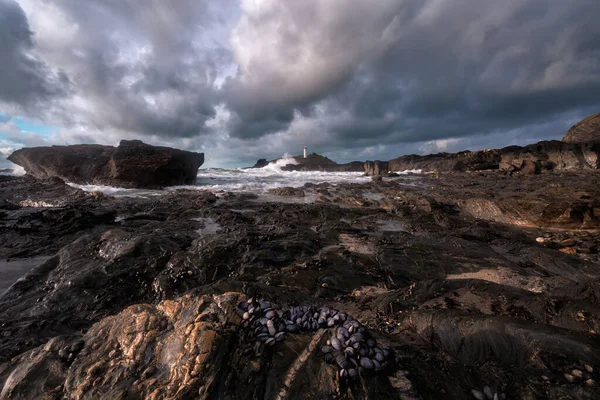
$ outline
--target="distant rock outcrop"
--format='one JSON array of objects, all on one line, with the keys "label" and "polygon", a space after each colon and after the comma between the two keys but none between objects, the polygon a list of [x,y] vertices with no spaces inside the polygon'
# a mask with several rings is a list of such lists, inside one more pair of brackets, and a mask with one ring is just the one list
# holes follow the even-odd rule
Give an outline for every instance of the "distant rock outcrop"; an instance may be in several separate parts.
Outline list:
[{"label": "distant rock outcrop", "polygon": [[[364,163],[359,161],[352,162],[344,164],[339,164],[332,160],[324,156],[314,153],[305,158],[302,156],[294,156],[293,159],[296,164],[291,163],[281,167],[282,170],[287,171],[304,171],[343,172],[363,172],[364,168]],[[259,159],[255,165],[250,168],[262,168],[271,163],[276,162],[281,159],[270,161],[270,162],[265,159]]]},{"label": "distant rock outcrop", "polygon": [[466,151],[453,154],[443,153],[422,156],[416,155],[403,156],[386,162],[367,162],[364,167],[366,175],[386,175],[390,172],[417,170],[425,172],[431,172],[437,170],[441,172],[458,172],[492,170],[500,170],[511,174],[516,173],[534,175],[546,170],[600,169],[600,142],[594,143],[568,143],[557,141],[543,141],[536,144],[525,146],[510,146],[502,149],[475,151]]},{"label": "distant rock outcrop", "polygon": [[425,172],[430,172],[435,170],[444,171],[469,171],[493,169],[498,169],[500,161],[500,154],[499,150],[484,150],[474,152],[466,151],[453,154],[447,153],[432,154],[423,156],[417,155],[412,155],[402,156],[387,162],[379,161],[372,162],[368,160],[363,167],[366,174],[371,176],[378,175],[386,175],[391,172],[418,170]]},{"label": "distant rock outcrop", "polygon": [[259,159],[253,167],[250,168],[262,168],[268,165],[270,163],[265,159]]},{"label": "distant rock outcrop", "polygon": [[573,143],[600,142],[600,113],[588,117],[571,127],[563,139],[564,142]]},{"label": "distant rock outcrop", "polygon": [[373,162],[369,161],[364,164],[364,170],[367,175],[376,176],[384,176],[392,172],[419,170],[426,172],[438,171],[443,172],[453,171],[457,172],[491,170],[497,169],[510,173],[533,175],[538,174],[545,170],[563,170],[600,169],[600,113],[583,120],[573,126],[567,133],[562,141],[545,141],[525,146],[511,146],[500,149],[475,151],[465,151],[452,154],[444,153],[425,155],[412,155],[402,156],[387,162],[379,161]]},{"label": "distant rock outcrop", "polygon": [[163,147],[155,147],[136,140],[122,140],[118,147],[95,145],[80,145],[25,148],[14,152],[8,159],[24,168],[27,173],[38,178],[57,177],[67,181],[79,184],[92,184],[131,188],[161,188],[166,186],[195,184],[198,168],[204,163],[204,154]]}]

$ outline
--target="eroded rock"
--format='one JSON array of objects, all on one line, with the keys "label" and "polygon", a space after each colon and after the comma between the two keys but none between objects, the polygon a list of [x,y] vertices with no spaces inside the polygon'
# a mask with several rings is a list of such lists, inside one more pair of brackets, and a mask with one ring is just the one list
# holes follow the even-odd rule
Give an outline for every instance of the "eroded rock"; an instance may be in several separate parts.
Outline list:
[{"label": "eroded rock", "polygon": [[159,188],[167,186],[190,185],[195,183],[198,169],[204,162],[204,154],[190,152],[164,147],[155,147],[136,140],[122,140],[118,147],[95,145],[81,145],[26,148],[15,151],[9,156],[9,160],[25,169],[27,173],[38,178],[56,177],[71,182],[81,184],[91,184],[133,188]]},{"label": "eroded rock", "polygon": [[571,127],[563,139],[564,142],[571,143],[600,142],[600,113],[588,117]]}]

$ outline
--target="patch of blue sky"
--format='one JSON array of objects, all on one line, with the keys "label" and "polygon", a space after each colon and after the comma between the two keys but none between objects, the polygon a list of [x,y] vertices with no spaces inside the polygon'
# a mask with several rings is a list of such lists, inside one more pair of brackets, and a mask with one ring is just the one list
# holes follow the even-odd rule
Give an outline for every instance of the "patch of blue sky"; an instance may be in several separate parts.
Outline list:
[{"label": "patch of blue sky", "polygon": [[[22,132],[27,133],[31,133],[36,134],[42,137],[46,137],[56,132],[57,128],[53,126],[45,124],[37,120],[33,120],[17,117],[12,117],[6,114],[0,113],[0,123],[9,122],[13,122]],[[0,128],[0,138],[6,138]]]},{"label": "patch of blue sky", "polygon": [[27,120],[19,118],[13,118],[12,120],[21,130],[25,132],[38,134],[42,136],[46,136],[56,132],[57,128],[52,126],[41,123],[37,121],[31,120]]}]

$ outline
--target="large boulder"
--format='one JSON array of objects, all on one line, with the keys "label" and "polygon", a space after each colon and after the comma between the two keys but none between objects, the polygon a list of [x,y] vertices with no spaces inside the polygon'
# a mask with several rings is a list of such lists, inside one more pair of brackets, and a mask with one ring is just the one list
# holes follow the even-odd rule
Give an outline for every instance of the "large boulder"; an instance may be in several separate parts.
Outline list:
[{"label": "large boulder", "polygon": [[582,120],[570,128],[563,140],[564,142],[573,143],[600,142],[600,113],[598,113]]},{"label": "large boulder", "polygon": [[195,184],[198,168],[204,163],[204,154],[163,147],[155,147],[136,140],[122,140],[118,147],[95,145],[80,145],[25,148],[14,152],[8,159],[24,168],[28,174],[40,178],[57,177],[69,182],[81,184],[92,184],[131,188],[159,188],[167,186]]}]

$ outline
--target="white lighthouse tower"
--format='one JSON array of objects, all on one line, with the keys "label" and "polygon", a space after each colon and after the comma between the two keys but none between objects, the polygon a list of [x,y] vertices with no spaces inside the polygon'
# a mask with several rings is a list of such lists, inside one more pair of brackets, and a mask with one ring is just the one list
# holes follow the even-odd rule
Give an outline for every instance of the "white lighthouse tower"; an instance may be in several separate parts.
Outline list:
[{"label": "white lighthouse tower", "polygon": [[304,146],[304,158],[306,159],[308,154],[307,153],[307,146]]}]

